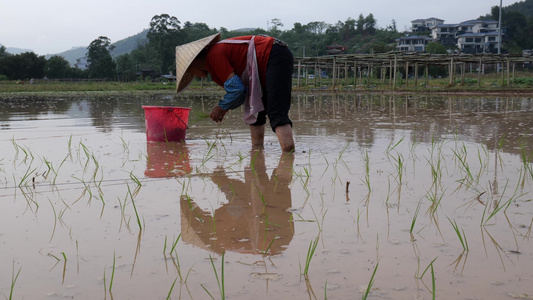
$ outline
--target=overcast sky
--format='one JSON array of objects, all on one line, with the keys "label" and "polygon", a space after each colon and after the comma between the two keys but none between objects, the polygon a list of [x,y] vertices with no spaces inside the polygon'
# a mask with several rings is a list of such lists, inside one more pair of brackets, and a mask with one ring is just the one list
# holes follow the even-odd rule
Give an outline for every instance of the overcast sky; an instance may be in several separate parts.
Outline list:
[{"label": "overcast sky", "polygon": [[[352,18],[357,19],[360,13],[364,15],[373,14],[379,28],[384,28],[395,20],[399,31],[409,29],[412,20],[433,17],[443,19],[447,23],[454,23],[477,18],[490,12],[491,6],[499,6],[499,0],[329,0],[218,0],[194,0],[190,1],[176,0],[32,0],[17,1],[0,0],[0,43],[7,47],[13,47],[33,50],[39,55],[60,53],[74,47],[87,46],[100,36],[106,36],[113,42],[132,36],[148,28],[151,17],[165,13],[177,17],[182,24],[187,21],[205,23],[211,28],[225,27],[229,30],[254,27],[266,28],[268,21],[275,18],[280,19],[283,24],[282,30],[292,29],[294,23],[298,22],[304,25],[310,22],[321,21],[332,24]],[[507,6],[519,0],[503,0],[503,6]]]}]

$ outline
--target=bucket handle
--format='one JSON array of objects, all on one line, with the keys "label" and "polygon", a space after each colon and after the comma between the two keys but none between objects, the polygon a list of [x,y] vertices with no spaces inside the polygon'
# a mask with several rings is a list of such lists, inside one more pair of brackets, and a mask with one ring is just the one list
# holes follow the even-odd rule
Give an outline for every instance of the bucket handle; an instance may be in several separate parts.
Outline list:
[{"label": "bucket handle", "polygon": [[176,114],[172,108],[167,108],[167,110],[173,113],[186,127],[186,129],[189,129],[188,125]]}]

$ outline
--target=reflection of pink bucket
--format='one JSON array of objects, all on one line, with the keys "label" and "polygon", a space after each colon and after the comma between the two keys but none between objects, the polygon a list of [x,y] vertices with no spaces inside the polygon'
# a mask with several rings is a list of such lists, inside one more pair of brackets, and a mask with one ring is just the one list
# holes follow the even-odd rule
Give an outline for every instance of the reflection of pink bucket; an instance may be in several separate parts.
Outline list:
[{"label": "reflection of pink bucket", "polygon": [[155,142],[147,142],[147,165],[145,173],[145,176],[153,178],[182,176],[192,172],[192,168],[189,159],[189,151],[185,143],[177,142]]},{"label": "reflection of pink bucket", "polygon": [[147,141],[180,141],[185,140],[185,138],[190,108],[176,107],[148,106],[143,106],[145,113],[145,121],[147,137]]}]

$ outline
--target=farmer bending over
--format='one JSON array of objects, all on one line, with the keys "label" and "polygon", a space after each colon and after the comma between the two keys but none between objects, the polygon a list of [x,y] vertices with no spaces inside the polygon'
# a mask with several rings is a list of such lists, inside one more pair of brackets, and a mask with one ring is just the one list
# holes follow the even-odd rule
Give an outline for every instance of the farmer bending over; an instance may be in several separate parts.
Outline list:
[{"label": "farmer bending over", "polygon": [[244,104],[244,121],[250,125],[251,138],[253,147],[263,147],[266,116],[268,116],[272,130],[276,133],[282,150],[288,152],[294,150],[294,143],[292,131],[292,122],[288,117],[291,101],[293,62],[293,56],[285,43],[271,37],[259,36],[243,36],[220,41],[220,33],[193,42],[176,47],[176,69],[177,93],[185,89],[195,76],[203,78],[210,74],[213,81],[224,88],[226,92],[223,99],[213,108],[210,117],[214,122],[221,122],[228,111]]}]

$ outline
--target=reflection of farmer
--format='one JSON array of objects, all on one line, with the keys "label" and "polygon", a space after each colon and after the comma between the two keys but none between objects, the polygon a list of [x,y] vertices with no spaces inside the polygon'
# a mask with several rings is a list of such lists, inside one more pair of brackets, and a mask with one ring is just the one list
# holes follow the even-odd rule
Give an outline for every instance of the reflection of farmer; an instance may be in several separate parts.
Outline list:
[{"label": "reflection of farmer", "polygon": [[252,146],[263,146],[265,125],[267,114],[272,129],[276,134],[283,151],[291,151],[295,148],[292,132],[292,123],[288,116],[291,99],[293,64],[293,56],[285,43],[271,37],[257,36],[244,36],[220,41],[220,34],[216,34],[181,46],[176,47],[176,71],[177,91],[179,92],[186,88],[194,76],[202,78],[210,74],[212,80],[224,88],[226,92],[223,99],[213,109],[210,115],[214,122],[221,122],[228,110],[237,108],[244,104],[244,120],[250,127]]},{"label": "reflection of farmer", "polygon": [[182,237],[185,242],[220,253],[224,250],[258,254],[258,253],[277,254],[281,253],[291,240],[294,233],[291,222],[291,213],[287,211],[291,206],[291,193],[288,185],[292,178],[293,154],[282,154],[278,166],[272,173],[272,177],[267,176],[263,151],[253,151],[251,159],[251,166],[245,169],[244,176],[244,182],[228,177],[223,169],[219,169],[210,176],[212,180],[226,196],[228,203],[223,205],[214,211],[205,212],[190,198],[182,197],[180,202],[182,219]]}]

